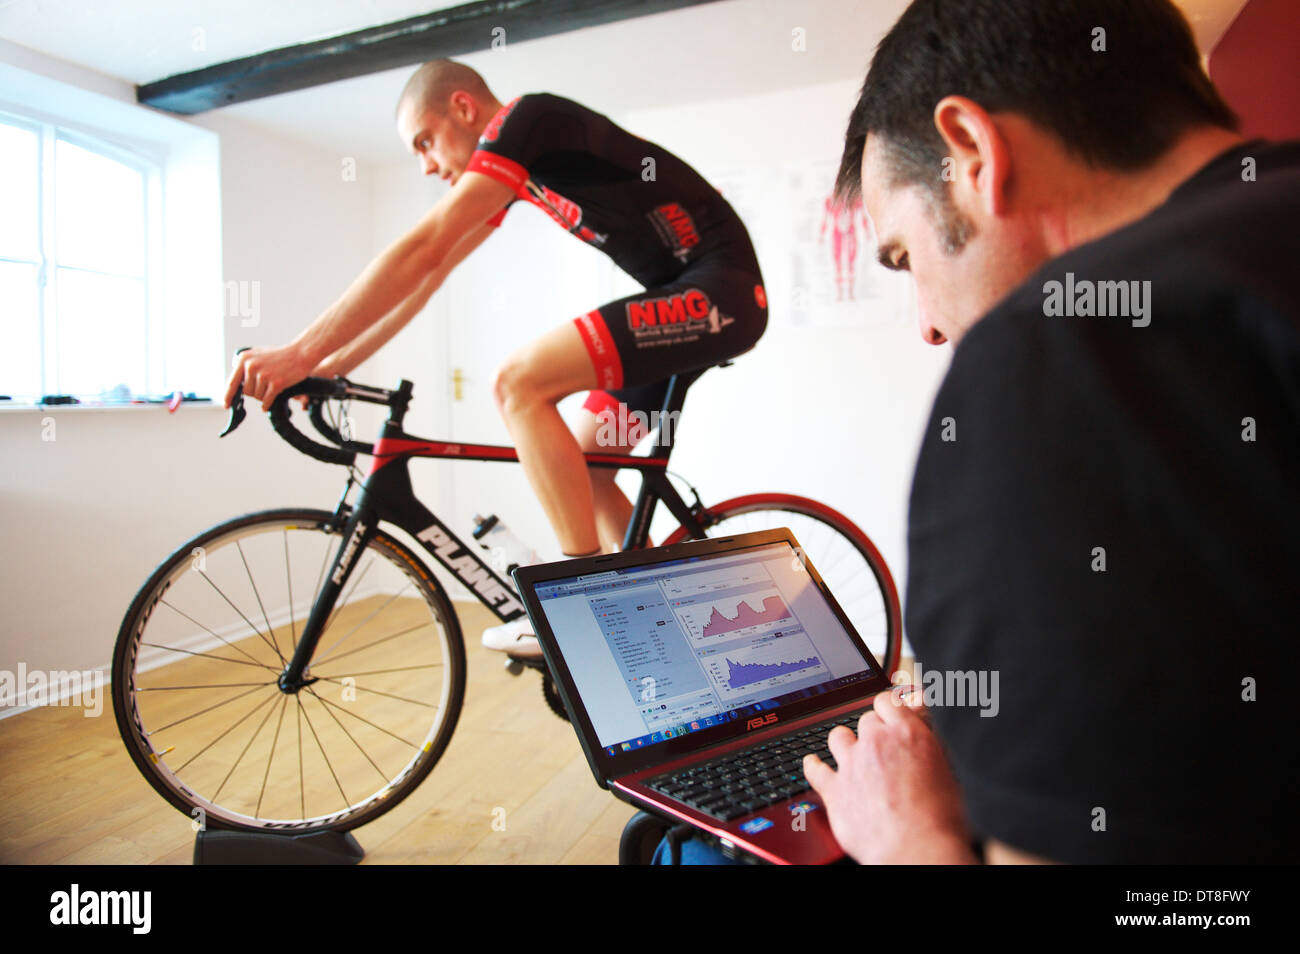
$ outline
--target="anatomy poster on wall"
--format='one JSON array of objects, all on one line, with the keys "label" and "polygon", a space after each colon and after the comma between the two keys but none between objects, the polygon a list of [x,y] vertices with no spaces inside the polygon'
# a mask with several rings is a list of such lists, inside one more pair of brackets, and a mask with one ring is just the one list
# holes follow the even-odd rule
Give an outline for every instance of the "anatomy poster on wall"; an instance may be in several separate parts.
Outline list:
[{"label": "anatomy poster on wall", "polygon": [[789,305],[794,323],[813,325],[838,325],[910,319],[912,307],[909,284],[905,276],[891,274],[876,263],[876,243],[866,212],[860,202],[847,205],[835,201],[833,194],[837,165],[834,161],[787,163],[780,168],[780,193],[783,197],[789,266]]},{"label": "anatomy poster on wall", "polygon": [[886,321],[912,321],[914,305],[907,276],[890,273],[876,264],[876,243],[862,204],[845,208],[834,202],[832,194],[838,165],[833,159],[712,172],[709,178],[745,222],[762,266],[770,305],[770,321],[809,326],[855,326]]}]

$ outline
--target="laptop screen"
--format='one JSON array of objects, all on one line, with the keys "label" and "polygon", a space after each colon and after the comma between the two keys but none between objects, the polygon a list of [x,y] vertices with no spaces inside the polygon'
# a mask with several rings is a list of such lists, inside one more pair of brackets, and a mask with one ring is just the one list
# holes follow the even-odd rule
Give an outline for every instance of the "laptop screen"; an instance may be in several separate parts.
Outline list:
[{"label": "laptop screen", "polygon": [[611,757],[744,718],[879,676],[880,670],[846,629],[788,541],[540,582],[533,588],[602,748]]}]

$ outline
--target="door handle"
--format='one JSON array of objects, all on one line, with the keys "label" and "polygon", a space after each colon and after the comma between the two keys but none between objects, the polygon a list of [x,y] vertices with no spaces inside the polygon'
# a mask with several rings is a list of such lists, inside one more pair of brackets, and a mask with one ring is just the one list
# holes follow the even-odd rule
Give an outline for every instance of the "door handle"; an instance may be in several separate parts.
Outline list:
[{"label": "door handle", "polygon": [[462,386],[466,379],[462,369],[458,367],[453,370],[452,377],[454,400],[459,401],[463,399],[463,388]]}]

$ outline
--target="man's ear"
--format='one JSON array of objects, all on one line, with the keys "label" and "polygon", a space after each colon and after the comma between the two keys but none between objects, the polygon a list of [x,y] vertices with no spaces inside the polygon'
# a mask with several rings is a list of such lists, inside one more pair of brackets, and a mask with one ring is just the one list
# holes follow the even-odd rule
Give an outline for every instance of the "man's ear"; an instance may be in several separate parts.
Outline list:
[{"label": "man's ear", "polygon": [[450,97],[451,106],[458,118],[466,124],[472,124],[479,114],[478,104],[468,92],[461,90],[456,90]]},{"label": "man's ear", "polygon": [[1010,179],[1010,152],[1000,131],[988,113],[974,101],[962,96],[950,95],[939,101],[934,110],[934,123],[946,145],[953,167],[945,178],[954,182],[954,201],[958,208],[968,208],[977,205],[989,216],[998,216],[1004,213],[1007,201],[1007,186]]}]

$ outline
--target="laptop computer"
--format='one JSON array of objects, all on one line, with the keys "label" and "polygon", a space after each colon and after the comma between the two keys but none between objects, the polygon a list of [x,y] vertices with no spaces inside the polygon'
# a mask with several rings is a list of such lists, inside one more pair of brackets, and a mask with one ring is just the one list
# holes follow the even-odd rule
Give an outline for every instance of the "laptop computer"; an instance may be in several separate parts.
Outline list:
[{"label": "laptop computer", "polygon": [[517,568],[514,577],[570,719],[598,784],[635,806],[688,823],[720,840],[723,846],[771,863],[828,863],[845,858],[830,829],[820,798],[809,788],[801,770],[803,755],[812,751],[833,765],[825,737],[836,723],[853,728],[876,694],[890,690],[890,681],[787,528]]}]

